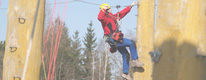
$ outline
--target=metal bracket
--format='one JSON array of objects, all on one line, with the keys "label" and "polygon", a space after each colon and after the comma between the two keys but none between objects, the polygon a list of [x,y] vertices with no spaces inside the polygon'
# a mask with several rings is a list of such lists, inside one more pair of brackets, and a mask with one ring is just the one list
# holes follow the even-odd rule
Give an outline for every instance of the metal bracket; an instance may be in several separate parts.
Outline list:
[{"label": "metal bracket", "polygon": [[12,53],[16,51],[17,49],[17,47],[10,47],[10,52],[12,52]]},{"label": "metal bracket", "polygon": [[25,18],[18,18],[18,20],[20,24],[24,24],[25,22]]},{"label": "metal bracket", "polygon": [[118,10],[121,6],[120,5],[116,5],[116,7]]}]

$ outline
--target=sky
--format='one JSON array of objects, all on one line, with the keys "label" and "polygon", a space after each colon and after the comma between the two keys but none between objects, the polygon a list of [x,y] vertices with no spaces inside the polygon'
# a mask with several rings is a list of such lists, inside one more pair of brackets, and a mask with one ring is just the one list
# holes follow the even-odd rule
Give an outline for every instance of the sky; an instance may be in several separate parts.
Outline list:
[{"label": "sky", "polygon": [[[96,36],[99,40],[100,39],[102,38],[104,33],[100,22],[98,21],[97,17],[99,12],[99,8],[101,8],[97,5],[95,5],[79,2],[71,2],[73,3],[68,3],[66,16],[65,19],[65,23],[69,30],[69,35],[72,36],[76,30],[78,30],[80,39],[83,40],[83,37],[87,31],[88,24],[89,24],[91,20],[93,22],[93,26],[92,26],[95,30]],[[121,28],[123,32],[123,33],[127,33],[129,30],[132,31],[136,32],[137,16],[137,7],[133,7],[129,13],[120,21],[122,21]],[[7,24],[7,10],[8,6],[9,0],[2,0],[2,2],[0,8],[0,41],[5,40],[6,40]],[[97,4],[107,3],[111,5],[112,6],[121,5],[123,6],[132,4],[133,1],[136,1],[134,0],[83,0],[81,1],[91,2]],[[57,4],[56,11],[56,15],[59,8],[57,7],[60,5],[61,5],[61,12],[63,11],[64,5],[64,4]],[[55,2],[55,0],[46,0],[46,4],[51,4]],[[52,11],[53,5],[47,5],[46,7]],[[112,12],[116,14],[117,10],[116,8],[112,8]],[[121,10],[126,7],[122,7],[118,10]],[[61,0],[61,2],[65,2],[65,0]],[[56,1],[59,2],[59,0]],[[70,0],[68,1],[73,1],[71,0]],[[56,16],[57,18],[57,15]]]}]

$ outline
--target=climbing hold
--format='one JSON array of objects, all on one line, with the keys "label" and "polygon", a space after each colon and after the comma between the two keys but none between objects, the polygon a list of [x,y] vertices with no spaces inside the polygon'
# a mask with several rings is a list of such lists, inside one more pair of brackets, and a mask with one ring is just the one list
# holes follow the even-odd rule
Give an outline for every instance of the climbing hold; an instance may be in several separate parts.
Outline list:
[{"label": "climbing hold", "polygon": [[153,62],[157,62],[155,63],[159,62],[160,56],[161,58],[161,53],[159,49],[157,47],[154,52],[149,52],[149,54],[151,57]]},{"label": "climbing hold", "polygon": [[13,76],[14,80],[21,80],[21,78],[19,77],[14,77]]},{"label": "climbing hold", "polygon": [[17,47],[10,47],[10,52],[15,52],[17,49]]},{"label": "climbing hold", "polygon": [[25,23],[25,19],[23,18],[18,18],[18,20],[20,24],[24,24]]}]

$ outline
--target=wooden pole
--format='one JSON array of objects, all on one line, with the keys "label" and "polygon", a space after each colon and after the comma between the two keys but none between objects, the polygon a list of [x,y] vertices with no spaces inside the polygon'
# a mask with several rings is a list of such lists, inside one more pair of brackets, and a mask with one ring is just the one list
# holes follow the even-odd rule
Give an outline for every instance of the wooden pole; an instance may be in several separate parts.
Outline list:
[{"label": "wooden pole", "polygon": [[153,51],[153,45],[154,29],[154,21],[155,5],[155,0],[139,0],[137,1],[141,4],[140,5],[138,9],[137,24],[137,48],[140,62],[143,62],[144,64],[145,65],[141,68],[135,68],[135,71],[133,75],[134,79],[135,80],[152,80],[152,77],[151,77],[153,69],[153,63],[151,62],[151,58],[148,53],[149,51]]},{"label": "wooden pole", "polygon": [[[4,59],[3,72],[3,80],[13,80],[22,79],[23,73],[26,57],[26,53],[29,47],[29,43],[31,39],[31,34],[33,26],[37,4],[38,0],[10,0],[9,3],[8,13],[7,17],[7,32],[6,43]],[[40,74],[41,59],[42,51],[42,39],[44,23],[44,18],[45,0],[40,0],[40,4],[38,12],[38,15],[36,23],[36,27],[35,27],[33,39],[31,48],[30,55],[28,60],[28,64],[26,73],[25,80],[39,80]]]},{"label": "wooden pole", "polygon": [[160,61],[156,64],[154,64],[153,72],[152,76],[154,80],[202,80],[206,79],[206,76],[202,76],[206,74],[206,59],[202,57],[206,56],[206,44],[205,46],[206,38],[206,31],[205,33],[206,27],[206,16],[205,12],[206,8],[206,1],[204,0],[158,0],[157,22],[157,27],[155,33],[155,48],[159,48],[162,54]]}]

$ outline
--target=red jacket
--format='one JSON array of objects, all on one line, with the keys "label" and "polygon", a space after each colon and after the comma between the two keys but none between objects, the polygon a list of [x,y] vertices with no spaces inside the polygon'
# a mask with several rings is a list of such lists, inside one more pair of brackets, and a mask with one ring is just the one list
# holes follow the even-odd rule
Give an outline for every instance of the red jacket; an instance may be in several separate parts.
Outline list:
[{"label": "red jacket", "polygon": [[[116,31],[117,27],[116,25],[117,21],[117,17],[118,13],[114,14],[111,13],[107,14],[106,14],[105,10],[102,11],[101,9],[98,15],[98,20],[101,22],[103,30],[104,30],[104,34],[107,35]],[[126,14],[130,12],[131,8],[129,5],[128,7],[127,7],[121,11],[120,10],[119,15],[120,19],[122,19]]]}]

